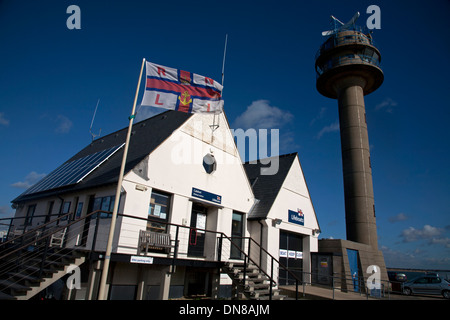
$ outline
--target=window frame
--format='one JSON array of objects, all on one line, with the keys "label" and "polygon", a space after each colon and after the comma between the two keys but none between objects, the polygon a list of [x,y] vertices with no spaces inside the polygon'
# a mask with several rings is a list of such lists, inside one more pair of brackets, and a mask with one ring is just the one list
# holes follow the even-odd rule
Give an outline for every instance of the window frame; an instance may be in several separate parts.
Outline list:
[{"label": "window frame", "polygon": [[[150,200],[147,215],[147,231],[163,232],[167,232],[167,224],[169,220],[171,214],[171,210],[172,194],[157,190],[152,190],[150,197]],[[152,197],[155,195],[166,199],[165,203],[157,202],[157,197]],[[155,214],[156,206],[157,204],[159,207],[159,215]],[[164,217],[162,218],[160,213],[164,213]],[[162,208],[165,208],[164,212],[163,212]]]}]

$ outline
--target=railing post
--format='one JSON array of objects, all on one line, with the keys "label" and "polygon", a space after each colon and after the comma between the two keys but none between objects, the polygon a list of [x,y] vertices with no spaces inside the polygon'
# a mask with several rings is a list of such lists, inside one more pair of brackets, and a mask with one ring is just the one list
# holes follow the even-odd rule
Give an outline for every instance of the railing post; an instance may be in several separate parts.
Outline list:
[{"label": "railing post", "polygon": [[272,300],[272,296],[273,290],[272,291],[273,281],[274,283],[273,278],[273,271],[274,259],[272,256],[271,261],[271,275],[270,279],[269,294],[269,300]]},{"label": "railing post", "polygon": [[217,254],[218,260],[218,262],[221,262],[222,254],[223,235],[223,233],[221,233],[220,236],[217,249],[218,250]]},{"label": "railing post", "polygon": [[[334,301],[335,298],[335,290],[334,279],[334,275],[332,275],[332,297]],[[341,287],[342,289],[342,285],[341,283]]]},{"label": "railing post", "polygon": [[177,224],[176,229],[175,240],[174,253],[172,263],[172,272],[175,272],[175,263],[177,258],[178,250],[178,241],[179,231],[179,227]]},{"label": "railing post", "polygon": [[250,254],[251,246],[251,242],[249,239],[248,244],[248,248],[247,259],[249,263],[250,261]]},{"label": "railing post", "polygon": [[37,278],[42,279],[43,271],[46,260],[48,249],[50,245],[50,241],[51,235],[50,235],[46,238],[45,242],[44,251],[42,256],[41,265],[40,263],[39,277]]},{"label": "railing post", "polygon": [[246,280],[247,264],[247,260],[244,256],[244,263],[243,278],[243,282],[244,290],[246,285]]},{"label": "railing post", "polygon": [[[100,212],[97,212],[96,217],[96,224],[94,229],[94,233],[92,242],[91,251],[91,256],[95,249],[97,236],[99,223],[100,216]],[[87,236],[88,238],[88,235]]]},{"label": "railing post", "polygon": [[[306,273],[302,272],[303,278],[302,286],[303,288],[303,299],[305,296],[305,289],[306,285],[305,274]],[[310,282],[312,282],[312,273],[310,273],[309,280],[310,278]],[[312,283],[311,284],[312,286]]]}]

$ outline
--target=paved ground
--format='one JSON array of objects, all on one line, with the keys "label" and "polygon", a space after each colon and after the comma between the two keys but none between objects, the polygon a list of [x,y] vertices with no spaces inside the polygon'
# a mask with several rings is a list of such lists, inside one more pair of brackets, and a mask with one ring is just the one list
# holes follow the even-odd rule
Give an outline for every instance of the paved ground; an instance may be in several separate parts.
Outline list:
[{"label": "paved ground", "polygon": [[[332,289],[308,285],[304,287],[299,285],[299,298],[302,298],[314,300],[379,300],[379,299],[370,297],[366,297],[366,295],[352,292],[341,292],[340,289],[335,289],[334,294]],[[407,296],[400,294],[391,294],[382,298],[382,300],[445,300],[442,296],[420,295],[415,295]],[[284,294],[291,297],[295,297],[295,285],[291,286],[279,286],[282,290],[280,294]]]}]

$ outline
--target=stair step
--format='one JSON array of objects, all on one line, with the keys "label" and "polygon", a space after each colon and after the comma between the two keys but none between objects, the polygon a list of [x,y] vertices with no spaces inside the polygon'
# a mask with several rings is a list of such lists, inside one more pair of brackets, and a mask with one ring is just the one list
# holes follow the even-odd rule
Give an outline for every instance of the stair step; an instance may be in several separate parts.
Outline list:
[{"label": "stair step", "polygon": [[74,262],[78,257],[68,254],[54,254],[50,256],[48,260],[53,261],[58,261],[62,262],[66,264],[70,264]]},{"label": "stair step", "polygon": [[[269,281],[269,278],[263,274],[259,273],[252,273],[248,274],[247,272],[246,276],[246,280],[248,281],[257,282]],[[237,279],[242,280],[243,278],[243,273],[240,273],[236,275],[236,277]]]},{"label": "stair step", "polygon": [[246,290],[251,291],[257,290],[266,289],[268,290],[269,286],[269,284],[248,284],[247,282],[246,286]]},{"label": "stair step", "polygon": [[[59,270],[64,268],[68,263],[63,262],[61,261],[45,260],[43,266],[48,269],[54,269]],[[40,267],[42,263],[42,260],[40,259],[33,259],[31,262],[35,265]]]},{"label": "stair step", "polygon": [[[36,276],[38,276],[40,272],[40,268],[39,266],[29,265],[30,266],[25,266],[22,271],[26,272],[31,275]],[[43,274],[50,274],[54,273],[54,270],[47,268],[43,268],[42,270]]]},{"label": "stair step", "polygon": [[0,280],[0,287],[1,287],[16,291],[27,291],[32,289],[28,286],[25,286],[15,282],[8,280]]},{"label": "stair step", "polygon": [[7,274],[10,275],[8,276],[15,278],[19,280],[24,280],[32,282],[40,282],[44,280],[37,278],[39,277],[28,275],[30,274],[15,272],[11,272]]},{"label": "stair step", "polygon": [[0,300],[15,300],[15,297],[0,291]]},{"label": "stair step", "polygon": [[[273,297],[272,295],[272,300],[283,300],[287,299],[287,296],[283,295],[274,295]],[[262,296],[261,298],[260,296],[258,300],[270,300],[270,296]]]}]

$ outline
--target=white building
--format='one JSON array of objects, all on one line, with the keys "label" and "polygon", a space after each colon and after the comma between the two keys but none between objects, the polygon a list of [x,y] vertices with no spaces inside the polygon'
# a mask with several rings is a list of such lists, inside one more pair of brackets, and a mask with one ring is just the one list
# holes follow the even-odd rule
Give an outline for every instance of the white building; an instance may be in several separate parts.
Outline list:
[{"label": "white building", "polygon": [[[219,115],[219,128],[213,132],[210,128],[214,115],[191,114],[169,111],[134,124],[129,148],[107,283],[108,299],[165,299],[196,295],[262,298],[277,291],[269,288],[250,288],[253,283],[249,274],[254,271],[278,286],[300,280],[311,271],[311,252],[317,252],[319,226],[297,154],[290,154],[271,159],[278,162],[278,171],[273,175],[264,175],[264,164],[242,163],[225,115]],[[81,272],[81,289],[65,291],[64,298],[96,299],[111,218],[107,213],[112,210],[127,128],[123,129],[94,141],[53,172],[12,201],[17,212],[9,231],[9,241],[1,249],[25,243],[54,270],[46,272],[40,263],[40,271],[25,270],[26,265],[33,262],[24,260],[22,268],[14,277],[5,269],[0,275],[11,286],[1,289],[4,297],[29,298],[67,274],[68,264],[76,264]],[[241,274],[234,268],[245,261],[247,291],[236,285]],[[31,290],[22,288],[30,285],[34,278],[46,279]],[[63,244],[55,243],[57,234],[63,237]],[[53,262],[59,263],[60,273]],[[51,253],[56,257],[49,263]],[[0,259],[11,259],[8,254]]]}]

